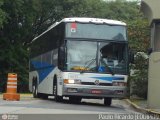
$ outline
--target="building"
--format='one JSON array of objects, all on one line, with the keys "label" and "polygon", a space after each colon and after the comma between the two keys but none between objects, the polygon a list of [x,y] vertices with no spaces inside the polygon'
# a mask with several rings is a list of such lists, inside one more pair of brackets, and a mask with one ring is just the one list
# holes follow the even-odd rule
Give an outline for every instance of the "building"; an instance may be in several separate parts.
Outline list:
[{"label": "building", "polygon": [[142,0],[141,5],[141,9],[144,14],[148,19],[150,24],[151,30],[151,44],[152,52],[149,57],[149,65],[148,82],[148,106],[149,108],[160,109],[160,91],[159,93],[160,85],[160,11],[160,0]]}]

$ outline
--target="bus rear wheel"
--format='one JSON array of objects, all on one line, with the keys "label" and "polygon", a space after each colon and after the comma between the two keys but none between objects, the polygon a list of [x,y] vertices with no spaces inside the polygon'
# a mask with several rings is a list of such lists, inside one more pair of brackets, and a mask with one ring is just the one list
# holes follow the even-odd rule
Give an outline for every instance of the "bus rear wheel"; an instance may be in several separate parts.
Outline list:
[{"label": "bus rear wheel", "polygon": [[110,106],[112,102],[112,98],[108,97],[106,98],[104,98],[104,105],[109,106]]},{"label": "bus rear wheel", "polygon": [[37,84],[36,84],[34,85],[33,85],[32,89],[33,97],[35,98],[39,98],[39,92],[38,94]]}]

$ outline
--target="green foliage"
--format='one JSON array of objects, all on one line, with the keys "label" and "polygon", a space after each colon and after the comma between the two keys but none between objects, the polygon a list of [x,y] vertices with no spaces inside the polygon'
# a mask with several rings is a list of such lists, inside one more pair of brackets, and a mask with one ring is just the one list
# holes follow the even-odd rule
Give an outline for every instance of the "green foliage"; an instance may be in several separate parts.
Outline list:
[{"label": "green foliage", "polygon": [[131,81],[131,85],[132,83],[131,88],[132,88],[131,95],[137,95],[139,97],[147,99],[145,98],[147,98],[148,84],[148,76],[147,78],[148,72],[148,57],[145,56],[148,56],[141,52],[139,53],[137,53],[135,57],[135,64],[132,65],[132,69],[134,70],[134,74],[133,74],[130,79]]},{"label": "green foliage", "polygon": [[34,37],[38,35],[48,28],[51,24],[64,18],[65,17],[94,17],[112,19],[122,20],[128,24],[129,36],[129,47],[137,51],[145,51],[149,44],[149,30],[147,24],[148,24],[139,11],[139,5],[135,2],[126,2],[123,0],[118,0],[115,2],[106,2],[103,0],[0,0],[0,79],[0,85],[5,84],[6,80],[7,73],[14,72],[18,73],[19,86],[20,85],[24,87],[20,87],[19,91],[26,91],[26,87],[28,83],[28,61],[29,57],[27,47],[28,49],[30,43]]},{"label": "green foliage", "polygon": [[0,28],[4,27],[3,26],[3,22],[4,24],[6,19],[6,14],[1,8],[1,7],[3,4],[3,0],[0,0]]},{"label": "green foliage", "polygon": [[[134,19],[129,21],[128,24],[128,31],[129,45],[129,49],[130,49],[136,53],[137,53],[135,59],[135,63],[131,65],[130,69],[134,71],[134,75],[129,77],[129,82],[130,82],[128,87],[130,88],[131,86],[131,95],[136,95],[139,97],[147,99],[145,98],[147,98],[148,78],[148,59],[147,59],[144,57],[147,52],[148,47],[149,49],[150,41],[150,30],[148,25],[149,25],[148,21],[143,17],[142,12],[141,14],[138,10],[136,13],[137,14]],[[145,53],[143,54],[139,54],[139,53],[143,52]]]},{"label": "green foliage", "polygon": [[127,2],[124,0],[118,0],[114,2],[109,2],[106,6],[106,12],[105,17],[107,18],[121,20],[125,22],[130,23],[130,21],[132,21],[136,20],[136,19],[141,17],[141,14],[139,12],[139,5],[137,5],[137,2]]},{"label": "green foliage", "polygon": [[147,20],[142,18],[143,19],[139,19],[138,21],[138,19],[129,23],[128,28],[129,40],[129,44],[130,48],[136,52],[147,52],[147,48],[148,50],[150,43],[149,45],[150,41],[149,43],[150,35],[150,31]]}]

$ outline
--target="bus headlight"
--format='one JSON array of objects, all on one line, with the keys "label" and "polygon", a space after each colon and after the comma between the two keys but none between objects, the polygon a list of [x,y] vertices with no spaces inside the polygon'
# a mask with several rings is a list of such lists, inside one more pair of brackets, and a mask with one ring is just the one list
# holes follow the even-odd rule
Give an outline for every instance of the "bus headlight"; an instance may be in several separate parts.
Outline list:
[{"label": "bus headlight", "polygon": [[115,86],[127,86],[127,83],[125,82],[113,82],[112,85]]},{"label": "bus headlight", "polygon": [[64,79],[64,84],[81,84],[81,80],[79,79]]}]

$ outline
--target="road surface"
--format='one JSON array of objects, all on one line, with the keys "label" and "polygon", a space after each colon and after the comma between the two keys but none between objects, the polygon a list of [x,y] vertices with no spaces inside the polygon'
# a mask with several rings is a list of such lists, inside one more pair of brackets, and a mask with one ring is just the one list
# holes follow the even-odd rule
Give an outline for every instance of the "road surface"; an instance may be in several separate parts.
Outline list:
[{"label": "road surface", "polygon": [[65,102],[58,103],[54,101],[54,98],[50,97],[50,98],[46,100],[35,98],[37,99],[34,98],[30,95],[25,95],[21,96],[21,100],[19,101],[7,101],[2,99],[2,94],[0,97],[0,114],[1,114],[0,118],[3,120],[6,116],[11,119],[12,118],[20,120],[22,119],[32,120],[34,117],[34,120],[51,120],[79,120],[95,120],[104,119],[102,120],[114,119],[118,116],[119,120],[121,118],[120,115],[125,115],[125,116],[134,114],[138,113],[132,109],[129,104],[126,103],[125,100],[116,100],[116,99],[112,101],[112,105],[108,107],[104,105],[103,104],[103,100],[87,99],[83,99],[81,103],[79,104],[71,104],[67,98],[63,101]]}]

